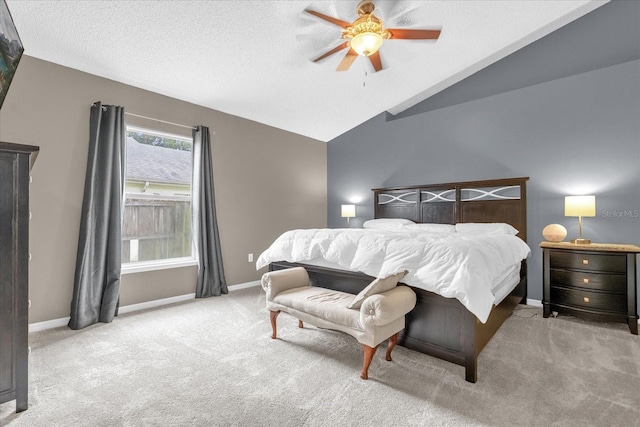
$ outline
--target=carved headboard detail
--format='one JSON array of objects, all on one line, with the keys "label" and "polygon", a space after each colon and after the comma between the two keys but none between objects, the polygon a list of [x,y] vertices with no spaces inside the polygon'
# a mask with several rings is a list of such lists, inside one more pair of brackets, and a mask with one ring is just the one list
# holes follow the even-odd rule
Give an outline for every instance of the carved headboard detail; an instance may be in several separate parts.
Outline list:
[{"label": "carved headboard detail", "polygon": [[518,236],[527,241],[526,200],[526,182],[528,177],[517,178],[459,182],[373,189],[374,195],[374,218],[406,218],[418,223],[446,223],[451,224],[467,222],[500,222],[507,223],[519,230]]}]

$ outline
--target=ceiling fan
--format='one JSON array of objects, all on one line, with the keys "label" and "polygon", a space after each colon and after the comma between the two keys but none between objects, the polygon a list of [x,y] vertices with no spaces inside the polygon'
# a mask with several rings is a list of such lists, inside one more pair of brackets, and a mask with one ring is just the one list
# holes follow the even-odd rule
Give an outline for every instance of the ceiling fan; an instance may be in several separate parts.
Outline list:
[{"label": "ceiling fan", "polygon": [[310,9],[305,9],[306,12],[342,28],[342,38],[347,40],[312,61],[317,62],[344,49],[349,48],[345,56],[338,66],[337,71],[347,71],[359,55],[368,57],[373,67],[375,72],[380,71],[382,66],[379,49],[385,39],[426,39],[437,40],[442,30],[416,29],[384,28],[382,20],[374,15],[375,6],[372,0],[362,0],[357,7],[358,18],[351,23],[342,20]]}]

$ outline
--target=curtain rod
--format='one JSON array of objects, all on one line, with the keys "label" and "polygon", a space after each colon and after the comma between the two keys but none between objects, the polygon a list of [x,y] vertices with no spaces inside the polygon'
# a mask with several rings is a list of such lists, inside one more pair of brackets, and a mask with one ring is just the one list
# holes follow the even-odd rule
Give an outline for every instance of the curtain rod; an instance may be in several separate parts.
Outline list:
[{"label": "curtain rod", "polygon": [[127,115],[139,118],[155,121],[171,125],[189,129],[196,130],[198,129],[194,126],[190,126],[171,122],[145,116],[129,113],[125,111],[124,115]]},{"label": "curtain rod", "polygon": [[[195,130],[197,130],[197,128],[198,127],[185,125],[154,118],[149,117],[127,112],[125,110],[124,114],[127,115],[140,118],[159,122],[184,128]],[[106,106],[102,106],[102,110],[106,110]],[[91,105],[96,105],[95,103]]]}]

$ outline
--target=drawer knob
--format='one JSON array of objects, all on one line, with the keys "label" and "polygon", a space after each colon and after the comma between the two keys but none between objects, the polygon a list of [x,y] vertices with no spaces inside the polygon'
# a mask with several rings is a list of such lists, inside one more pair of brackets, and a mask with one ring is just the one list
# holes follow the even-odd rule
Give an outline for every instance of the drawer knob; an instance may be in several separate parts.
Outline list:
[{"label": "drawer knob", "polygon": [[583,297],[583,301],[586,303],[589,303],[590,302],[590,298],[588,297]]},{"label": "drawer knob", "polygon": [[583,278],[583,283],[585,284],[589,284],[589,278]]},{"label": "drawer knob", "polygon": [[583,265],[587,265],[589,264],[589,260],[587,259],[583,259],[582,262]]}]

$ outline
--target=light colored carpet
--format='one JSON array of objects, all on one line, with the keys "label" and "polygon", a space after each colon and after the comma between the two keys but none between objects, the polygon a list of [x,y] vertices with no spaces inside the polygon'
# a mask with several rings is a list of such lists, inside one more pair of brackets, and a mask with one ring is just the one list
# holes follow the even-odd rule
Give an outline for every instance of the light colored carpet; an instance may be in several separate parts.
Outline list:
[{"label": "light colored carpet", "polygon": [[475,384],[464,382],[464,368],[397,346],[392,363],[384,361],[384,349],[379,349],[370,368],[368,382],[359,378],[362,356],[360,346],[354,338],[338,332],[309,327],[299,330],[295,319],[283,313],[279,318],[279,340],[272,340],[263,291],[256,287],[220,297],[191,301],[162,308],[123,315],[110,324],[100,324],[78,331],[62,328],[30,334],[30,408],[16,415],[14,401],[0,405],[0,424],[13,427],[26,426],[353,426],[582,426],[586,425],[623,426],[640,425],[640,338],[630,334],[626,325],[590,323],[569,317],[543,319],[539,308],[521,308],[509,318],[479,357],[479,381]]}]

